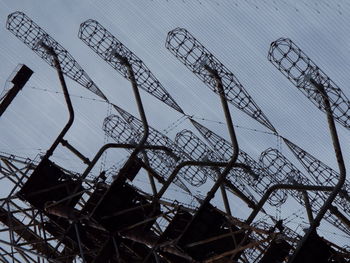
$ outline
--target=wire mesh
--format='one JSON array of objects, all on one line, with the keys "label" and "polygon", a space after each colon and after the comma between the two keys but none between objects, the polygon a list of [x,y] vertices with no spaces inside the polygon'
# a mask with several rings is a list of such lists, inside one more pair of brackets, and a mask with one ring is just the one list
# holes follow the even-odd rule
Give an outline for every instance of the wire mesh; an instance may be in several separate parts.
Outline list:
[{"label": "wire mesh", "polygon": [[[287,184],[294,184],[311,185],[312,183],[287,159],[276,149],[270,148],[262,152],[259,161],[263,167],[269,171],[273,176],[273,182],[276,184],[282,183]],[[303,203],[303,195],[299,192],[291,191],[287,191],[300,202]]]},{"label": "wire mesh", "polygon": [[204,66],[209,66],[211,69],[216,71],[222,82],[225,92],[226,100],[245,113],[256,120],[269,129],[275,132],[276,130],[265,115],[232,72],[227,68],[213,55],[196,39],[185,29],[181,28],[176,28],[168,33],[165,47],[188,68],[213,91],[218,94],[218,91],[216,87],[216,82],[211,73],[206,70]]},{"label": "wire mesh", "polygon": [[[242,169],[236,168],[229,174],[229,178],[235,183],[238,178],[242,179],[243,187],[251,187],[259,196],[263,196],[263,195],[273,182],[272,175],[267,172],[263,167],[246,153],[240,149],[238,157],[237,163],[245,164],[249,166],[253,172],[253,174],[248,173]],[[222,159],[227,161],[231,159],[233,152],[233,148],[231,144],[227,141],[204,126],[197,122],[193,120],[191,120],[196,129],[197,129],[213,149]],[[286,201],[287,197],[286,193],[282,191],[275,191],[268,200],[268,203],[273,206],[280,206]]]},{"label": "wire mesh", "polygon": [[[219,73],[225,88],[225,94],[231,103],[268,128],[275,132],[275,129],[232,73],[223,65],[193,37],[184,29],[175,29],[168,34],[166,47],[176,56],[216,93],[216,84],[212,76],[204,69],[204,65],[208,65]],[[177,165],[181,162],[187,160],[217,161],[230,159],[232,155],[232,145],[216,134],[198,123],[194,122],[195,126],[213,148],[214,152],[194,134],[188,130],[183,131],[176,136],[175,143],[166,136],[151,127],[147,144],[165,146],[171,149],[178,158],[173,157],[163,151],[157,150],[149,150],[145,151],[150,166],[163,178],[167,178]],[[120,72],[124,77],[128,78],[127,70],[113,54],[116,53],[125,57],[131,62],[139,86],[169,106],[182,113],[183,111],[164,89],[159,82],[139,58],[123,45],[97,22],[92,20],[88,20],[82,24],[78,36],[114,68]],[[311,85],[309,79],[314,80],[325,87],[332,103],[332,109],[337,120],[348,129],[348,108],[349,102],[341,91],[301,50],[289,43],[288,50],[284,50],[285,46],[278,50],[283,57],[276,61],[279,69],[313,101],[323,111],[323,100]],[[43,45],[50,47],[57,53],[64,74],[107,101],[102,92],[68,52],[28,17],[24,13],[16,12],[9,15],[6,27],[17,37],[50,65],[54,67],[52,57],[47,52]],[[263,152],[260,164],[240,149],[238,161],[251,167],[257,177],[247,173],[241,169],[234,169],[229,175],[230,180],[239,186],[242,191],[247,191],[250,187],[261,197],[270,185],[277,182],[295,182],[301,184],[310,184],[309,180],[277,150],[271,149]],[[136,144],[141,138],[144,131],[141,121],[125,111],[115,106],[123,119],[115,115],[108,116],[104,121],[103,128],[116,142]],[[314,157],[290,142],[285,140],[293,152],[310,174],[313,181],[320,185],[335,185],[339,176],[336,172]],[[187,167],[180,171],[179,175],[194,186],[203,185],[208,175],[215,180],[215,174],[209,168]],[[336,205],[349,214],[349,185],[347,181],[344,188],[334,201]],[[19,218],[22,222],[31,224],[35,218],[40,224],[41,238],[45,239],[44,234],[47,217],[41,222],[42,218],[27,213],[30,209],[28,207],[25,215]],[[269,201],[271,205],[279,206],[285,202],[286,196],[285,192],[278,192]],[[319,202],[323,197],[315,193],[309,196],[314,211],[321,207]],[[342,230],[344,226],[328,212],[325,219]],[[19,208],[12,203],[7,208],[7,213],[15,213]],[[175,183],[183,189],[189,191],[180,178],[176,178]],[[286,235],[297,239],[297,235],[287,228]],[[256,258],[256,250],[252,249],[250,256]],[[63,257],[71,256],[68,260],[72,261],[72,255],[65,254]],[[17,158],[9,156],[9,162]],[[145,159],[141,152],[138,157]],[[262,228],[269,229],[265,223]],[[47,244],[55,242],[44,240]],[[300,202],[301,195],[296,196]],[[16,259],[11,259],[15,262],[20,262]],[[4,170],[0,169],[3,175]]]},{"label": "wire mesh", "polygon": [[63,73],[73,80],[103,99],[108,100],[103,93],[91,79],[69,52],[64,48],[47,33],[26,15],[21,12],[14,12],[8,16],[6,27],[12,33],[32,50],[47,63],[51,66],[55,68],[53,58],[42,45],[44,44],[53,49],[56,54],[57,54]]},{"label": "wire mesh", "polygon": [[[188,130],[184,130],[176,134],[175,142],[190,156],[195,160],[200,161],[209,161],[218,162],[223,160],[219,155],[214,152],[198,137],[192,132]],[[227,177],[229,181],[243,193],[248,198],[252,201],[256,203],[256,199],[249,189],[244,181],[238,176],[235,175],[240,172],[239,169],[234,169]],[[204,168],[207,175],[214,181],[216,181],[218,176],[223,169],[211,168]],[[233,191],[229,187],[228,190]]]},{"label": "wire mesh", "polygon": [[[178,158],[170,158],[168,154],[167,154],[162,151],[154,151],[157,155],[161,159],[173,170],[176,166],[176,165],[182,162],[191,160],[190,156],[185,153],[181,148],[168,137],[157,130],[149,126],[149,135],[147,140],[147,144],[154,145],[158,145],[165,146],[171,149],[172,151]],[[181,169],[178,174],[182,177],[189,183],[194,186],[200,186],[206,182],[207,176],[201,168],[197,166],[186,166]],[[134,116],[119,107],[114,105],[115,108],[124,119],[138,136],[138,140],[140,139],[143,133],[143,126],[141,121]]]},{"label": "wire mesh", "polygon": [[139,87],[158,99],[169,106],[181,113],[183,113],[182,109],[165,89],[159,81],[142,61],[142,60],[126,47],[115,37],[111,33],[95,20],[89,19],[81,24],[78,35],[79,38],[96,53],[105,61],[127,79],[129,79],[127,68],[123,64],[115,55],[116,54],[125,58],[132,66],[137,83]]},{"label": "wire mesh", "polygon": [[287,38],[281,38],[271,43],[270,49],[268,53],[268,60],[282,73],[315,105],[324,112],[326,111],[322,96],[314,85],[316,83],[323,86],[325,91],[328,96],[331,105],[331,109],[333,113],[334,119],[346,128],[350,129],[350,101],[338,86],[293,42],[293,41]]},{"label": "wire mesh", "polygon": [[[135,133],[129,124],[125,120],[120,117],[116,115],[111,115],[106,117],[103,123],[103,129],[110,138],[114,139],[118,143],[137,144],[138,140],[140,139],[140,135]],[[162,151],[154,150],[148,150],[141,153],[137,156],[142,159],[152,169],[160,176],[166,180],[174,169],[169,160],[172,158]],[[173,183],[185,191],[189,193],[191,192],[186,186],[181,180],[180,178],[175,178]],[[113,167],[108,171],[109,177],[111,174],[115,176],[118,172],[120,167]],[[127,151],[132,152],[132,149],[126,149]]]},{"label": "wire mesh", "polygon": [[[270,148],[261,153],[260,161],[264,167],[270,171],[270,173],[274,175],[275,183],[297,184],[304,185],[313,185],[312,181],[306,176],[295,166],[280,152],[276,149]],[[323,192],[309,191],[308,190],[307,194],[312,211],[315,212],[319,211],[323,204],[326,200],[328,194]],[[343,224],[333,215],[328,211],[324,219],[336,227],[344,232],[344,233],[349,234],[350,232],[349,228]],[[302,192],[290,191],[286,191],[298,202],[304,207],[304,198]],[[345,205],[344,200],[340,199],[342,201],[342,205]]]},{"label": "wire mesh", "polygon": [[[295,144],[284,138],[283,139],[289,148],[310,175],[312,180],[314,184],[318,185],[329,186],[335,186],[339,178],[339,174],[331,168]],[[335,199],[333,203],[337,204],[338,206],[350,216],[350,194],[349,196],[350,188],[350,184],[349,180],[346,180],[340,192]]]},{"label": "wire mesh", "polygon": [[135,134],[134,134],[129,126],[123,119],[116,115],[108,115],[104,120],[102,129],[106,132],[106,134],[117,142],[120,143],[127,143],[134,142]]}]

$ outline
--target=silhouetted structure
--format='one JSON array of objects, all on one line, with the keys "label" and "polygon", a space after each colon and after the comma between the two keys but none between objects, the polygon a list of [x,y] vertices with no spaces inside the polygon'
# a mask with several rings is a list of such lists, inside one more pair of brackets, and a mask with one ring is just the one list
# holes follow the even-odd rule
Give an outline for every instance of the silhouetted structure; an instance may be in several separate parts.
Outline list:
[{"label": "silhouetted structure", "polygon": [[[74,121],[74,110],[64,78],[65,74],[108,102],[106,97],[69,53],[23,13],[16,12],[8,16],[7,28],[56,70],[62,87],[70,118],[46,153],[33,160],[7,154],[0,154],[0,174],[12,187],[7,197],[0,199],[0,222],[6,227],[0,231],[8,234],[8,241],[0,239],[0,261],[5,262],[70,262],[103,263],[122,262],[150,263],[215,262],[304,263],[308,262],[335,263],[347,263],[350,258],[349,251],[321,237],[316,231],[318,224],[326,213],[326,220],[348,234],[348,185],[345,181],[345,172],[342,168],[343,163],[327,91],[319,81],[314,85],[322,95],[324,110],[327,116],[340,170],[338,174],[315,158],[287,140],[287,144],[310,172],[312,180],[304,175],[278,151],[270,149],[263,153],[259,162],[239,148],[228,105],[228,101],[274,132],[274,127],[232,73],[185,29],[176,29],[169,32],[166,47],[220,97],[231,141],[227,141],[198,122],[191,120],[192,124],[204,138],[208,145],[189,130],[180,131],[174,141],[148,125],[139,91],[140,87],[182,114],[180,107],[140,59],[95,20],[88,20],[81,25],[78,36],[108,63],[130,81],[138,108],[140,119],[113,104],[114,109],[122,116],[112,114],[104,120],[103,130],[117,142],[103,145],[91,160],[70,144],[64,137]],[[289,193],[304,206],[311,225],[304,235],[300,235],[284,225],[283,220],[277,220],[264,209],[265,202],[278,207],[283,206]],[[125,148],[130,154],[121,168],[105,171],[91,178],[90,172],[104,152],[110,148]],[[88,166],[84,171],[72,172],[54,163],[50,158],[59,144],[65,147]],[[232,212],[227,195],[227,190],[245,202],[252,213],[245,219],[237,219]],[[171,185],[176,185],[193,197],[194,205],[167,200],[164,195]],[[134,186],[135,179],[147,173],[152,192]],[[206,196],[192,195],[191,189],[205,185],[209,180],[211,184]],[[216,208],[211,202],[220,187],[225,211]],[[260,220],[254,220],[259,211],[265,213],[266,217]],[[338,210],[345,206],[346,214]]]}]

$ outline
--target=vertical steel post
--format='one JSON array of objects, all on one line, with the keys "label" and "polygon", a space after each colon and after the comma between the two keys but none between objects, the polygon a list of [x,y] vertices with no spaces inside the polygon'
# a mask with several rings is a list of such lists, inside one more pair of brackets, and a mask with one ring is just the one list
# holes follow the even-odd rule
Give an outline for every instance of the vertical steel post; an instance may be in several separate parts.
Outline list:
[{"label": "vertical steel post", "polygon": [[318,90],[323,99],[326,112],[329,129],[337,162],[340,176],[338,182],[335,186],[327,199],[319,211],[315,218],[313,222],[298,245],[289,263],[293,263],[299,252],[301,248],[309,238],[310,234],[314,232],[319,225],[322,219],[327,211],[331,206],[333,201],[337,195],[341,190],[346,178],[346,170],[343,158],[340,144],[334,120],[330,103],[328,96],[323,85],[317,83],[314,79],[310,79],[311,84]]},{"label": "vertical steel post", "polygon": [[130,159],[131,159],[137,156],[137,155],[141,150],[143,146],[146,142],[149,134],[149,128],[147,120],[143,106],[141,98],[135,77],[132,67],[132,66],[126,58],[116,53],[113,55],[115,56],[120,60],[121,64],[125,66],[127,68],[129,80],[130,80],[133,90],[137,106],[143,126],[143,135],[141,139],[131,154],[129,158]]},{"label": "vertical steel post", "polygon": [[309,198],[308,195],[309,194],[305,191],[302,191],[303,198],[304,200],[305,206],[307,213],[307,214],[310,224],[312,224],[314,220],[312,211]]},{"label": "vertical steel post", "polygon": [[18,93],[24,86],[29,79],[33,73],[33,71],[25,65],[22,65],[22,66],[18,71],[17,73],[11,81],[14,85],[8,92],[5,97],[1,98],[0,99],[2,100],[0,104],[0,117],[1,117]]},{"label": "vertical steel post", "polygon": [[67,106],[69,113],[69,119],[65,126],[60,133],[52,145],[43,157],[42,160],[49,158],[53,153],[53,152],[56,148],[63,138],[64,136],[72,125],[74,120],[74,112],[72,104],[70,98],[67,86],[66,85],[58,57],[56,53],[54,51],[52,47],[50,47],[43,43],[41,43],[42,47],[46,49],[46,50],[53,58],[54,64],[56,68],[64,95]]}]

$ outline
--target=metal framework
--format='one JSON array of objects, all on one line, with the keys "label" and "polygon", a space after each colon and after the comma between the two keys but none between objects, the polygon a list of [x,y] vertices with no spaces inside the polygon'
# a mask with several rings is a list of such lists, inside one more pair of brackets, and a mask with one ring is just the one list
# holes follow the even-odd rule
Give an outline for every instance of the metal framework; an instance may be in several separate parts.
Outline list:
[{"label": "metal framework", "polygon": [[[80,253],[78,247],[79,241],[71,235],[67,236],[63,229],[55,229],[60,226],[54,220],[51,214],[36,208],[20,200],[18,196],[14,195],[14,191],[22,188],[35,170],[39,162],[7,154],[1,154],[2,175],[14,184],[13,193],[1,202],[0,222],[6,226],[2,231],[10,235],[10,242],[1,240],[3,250],[1,254],[8,262],[19,257],[24,258],[26,262],[46,262],[43,260],[48,258],[50,262],[80,262],[82,251],[87,262],[100,257],[108,239],[108,233],[103,233],[102,229],[95,229],[93,233],[91,228],[84,227],[79,230],[79,234],[84,237],[84,241],[80,241],[82,246]],[[278,232],[266,231],[274,226],[260,222],[250,226],[231,216],[227,223],[241,227],[237,232],[247,229],[251,230],[251,243],[241,248],[254,250],[255,254],[250,252],[246,256],[250,261],[262,254],[256,254],[256,248],[259,252],[268,249],[269,242]],[[125,241],[129,239],[150,245],[156,242],[155,236],[148,238],[142,235],[137,237],[130,234],[122,234],[126,235],[119,249],[121,262],[125,260],[134,260],[134,262],[142,262],[140,255],[140,249]],[[182,213],[193,213],[195,208],[173,202],[169,202],[165,200],[158,200],[164,212],[160,224],[166,227]],[[93,178],[84,180],[86,198],[82,199],[78,204],[82,209],[91,207],[91,196],[96,195],[95,187],[106,187],[106,185],[97,182]],[[229,233],[187,245],[190,247],[208,243],[228,237]],[[157,254],[175,253],[175,251],[164,247],[165,243],[157,249]],[[285,235],[290,242],[295,243],[298,237],[295,233],[286,231]],[[181,255],[178,260],[169,262],[182,262],[186,259],[179,250],[176,253]],[[94,249],[91,248],[92,244],[88,245],[86,238],[95,240]],[[163,238],[168,235],[165,229],[161,232],[155,228],[155,233],[162,233]],[[150,201],[153,197],[139,190]],[[71,177],[77,178],[77,173],[70,173]],[[160,255],[159,262],[163,262],[164,257]],[[83,224],[87,224],[86,219],[81,219]],[[55,210],[57,214],[63,213],[59,210]],[[84,235],[82,231],[88,231]],[[132,247],[123,247],[128,245]]]},{"label": "metal framework", "polygon": [[[213,151],[203,142],[190,130],[184,130],[176,134],[175,142],[188,154],[195,160],[219,161],[223,161],[224,159],[220,157],[217,153]],[[255,207],[256,199],[244,182],[244,178],[242,181],[242,177],[236,174],[240,171],[246,176],[256,176],[253,174],[246,175],[243,169],[234,169],[229,175],[224,183],[226,189],[230,191],[246,202],[249,207]],[[206,172],[213,181],[215,181],[222,169],[214,168],[205,168]],[[225,192],[223,192],[223,197],[226,208],[226,210],[230,211],[228,203],[225,196]]]},{"label": "metal framework", "polygon": [[[168,170],[168,173],[175,168],[177,164],[187,160],[191,160],[190,156],[189,156],[169,138],[165,135],[155,129],[150,127],[150,131],[147,143],[153,145],[161,145],[167,147],[172,150],[173,156],[170,156],[163,152],[157,151],[153,153],[162,163],[164,163]],[[205,183],[207,176],[200,168],[196,167],[190,167],[185,167],[179,171],[179,175],[183,177],[189,183],[194,186],[199,186]],[[115,108],[128,124],[135,134],[134,140],[137,142],[143,130],[142,123],[138,119],[119,107],[115,106]],[[114,118],[117,116],[110,116],[106,118]],[[113,131],[109,130],[108,133],[113,133]],[[148,158],[151,160],[153,158]]]},{"label": "metal framework", "polygon": [[[139,158],[143,161],[143,165],[148,169],[152,169],[151,173],[158,177],[156,178],[160,183],[164,183],[175,167],[176,161],[170,161],[175,158],[178,159],[178,157],[171,152],[171,156],[163,151],[152,151],[146,151],[140,154],[139,153]],[[117,143],[127,143],[136,144],[138,141],[140,136],[134,132],[129,123],[120,117],[116,115],[111,115],[106,117],[103,124],[103,129],[109,137],[113,138]],[[187,186],[182,182],[181,178],[177,177],[174,180],[174,184],[175,184],[185,191],[191,193]],[[155,133],[153,129],[151,129],[150,136],[151,139]],[[154,145],[161,145],[169,147],[171,149],[167,144],[154,143]],[[115,172],[114,169],[109,172]],[[130,152],[132,150],[126,149]]]},{"label": "metal framework", "polygon": [[[292,183],[296,185],[324,185],[316,177],[316,180],[311,180],[306,176],[294,165],[280,152],[276,149],[269,148],[261,154],[260,161],[265,168],[269,170],[272,175],[273,173],[275,179],[274,183]],[[327,196],[324,192],[298,192],[290,191],[287,193],[291,196],[307,209],[307,215],[310,223],[313,221],[314,215],[321,207],[326,200]],[[349,199],[347,201],[345,197],[346,193],[338,195],[334,202],[338,210],[342,210],[348,215],[341,215],[338,213],[332,213],[332,209],[326,213],[325,220],[348,235],[350,234],[350,225],[346,224],[349,221],[343,220],[345,216],[349,217],[349,213],[347,209]]]},{"label": "metal framework", "polygon": [[[314,94],[314,100],[318,102],[319,108],[323,110],[326,114],[329,130],[339,171],[339,177],[326,200],[311,223],[309,228],[298,245],[295,252],[289,261],[292,263],[301,260],[305,255],[307,245],[311,242],[315,242],[315,236],[316,230],[327,211],[332,207],[332,203],[342,191],[346,178],[346,170],[340,143],[335,124],[335,120],[340,121],[346,128],[346,123],[342,122],[340,117],[346,115],[346,110],[345,111],[340,110],[339,102],[334,100],[335,97],[344,101],[346,106],[350,104],[342,98],[340,89],[332,86],[330,82],[329,78],[315,67],[308,68],[313,62],[309,63],[309,59],[289,40],[287,40],[289,50],[292,50],[294,56],[289,56],[286,63],[287,67],[282,66],[282,70],[288,77],[290,73],[292,81],[296,81],[297,86],[304,87],[309,85],[311,92],[307,94],[311,96]],[[282,52],[283,56],[277,64],[280,69],[282,59],[288,56],[288,52]],[[279,44],[273,42],[269,54],[273,53],[274,47]],[[269,55],[271,59],[276,56]],[[298,61],[300,64],[296,67]],[[282,40],[277,42],[283,42],[283,38]],[[299,76],[305,76],[302,78]],[[342,113],[339,115],[339,111]],[[280,47],[278,50],[281,51]]]},{"label": "metal framework", "polygon": [[326,113],[326,107],[322,95],[315,86],[315,84],[322,85],[327,95],[331,105],[331,109],[334,119],[346,128],[350,129],[350,101],[338,86],[293,42],[293,41],[287,38],[279,38],[279,39],[271,43],[270,49],[268,53],[268,60],[284,75],[315,105],[321,110]]},{"label": "metal framework", "polygon": [[[329,82],[320,82],[315,71],[302,74],[310,76],[309,80],[317,90],[317,97],[326,112],[339,166],[339,174],[286,139],[286,143],[310,174],[311,178],[304,175],[277,150],[269,149],[263,152],[258,163],[239,147],[228,105],[228,101],[274,132],[274,127],[231,72],[223,65],[186,30],[177,28],[170,32],[166,41],[166,47],[219,96],[230,138],[229,142],[196,121],[191,120],[193,125],[208,143],[210,147],[190,130],[183,130],[176,135],[175,141],[148,125],[139,90],[140,87],[182,114],[181,109],[141,60],[96,21],[88,20],[81,25],[78,36],[108,63],[130,81],[140,118],[134,116],[112,103],[121,117],[112,114],[103,121],[103,131],[117,142],[103,145],[91,160],[82,154],[64,138],[74,120],[74,111],[63,74],[68,76],[108,102],[108,100],[68,52],[23,13],[16,12],[8,16],[6,27],[50,65],[56,68],[69,112],[69,119],[47,152],[34,160],[27,159],[8,154],[0,153],[0,179],[9,185],[7,195],[0,199],[0,262],[73,262],[96,263],[100,262],[171,263],[189,262],[194,263],[221,263],[225,262],[258,263],[288,262],[347,263],[350,259],[350,251],[319,236],[316,231],[319,223],[323,218],[345,233],[349,234],[349,184],[345,179],[345,170],[332,113],[339,106],[333,99],[333,90],[327,86]],[[288,194],[292,195],[305,209],[311,225],[304,235],[298,234],[268,213],[264,206],[267,201],[272,206],[282,207]],[[130,153],[125,163],[120,168],[114,166],[94,176],[91,171],[106,150],[111,148],[125,149]],[[87,165],[85,170],[77,172],[69,171],[49,160],[59,144],[63,145]],[[239,219],[233,216],[226,190],[230,191],[246,202],[251,214],[245,219]],[[176,196],[170,200],[163,196],[172,184],[179,186],[194,200],[195,206],[178,202]],[[135,177],[144,176],[147,171],[152,191],[147,191],[135,183]],[[204,196],[193,196],[191,190],[204,185],[209,177],[212,183]],[[212,200],[220,188],[226,211],[213,207]],[[266,217],[256,218],[261,211]],[[113,177],[107,178],[113,169]]]},{"label": "metal framework", "polygon": [[212,75],[204,66],[207,65],[213,70],[215,70],[220,78],[225,91],[224,92],[226,100],[259,122],[266,127],[274,132],[277,132],[271,123],[242,85],[231,71],[227,68],[195,38],[184,28],[176,28],[168,33],[165,47],[188,68],[213,91],[219,95],[219,91],[216,86],[216,82]]},{"label": "metal framework", "polygon": [[78,35],[78,37],[113,68],[126,78],[129,79],[127,69],[121,62],[118,57],[119,56],[125,57],[129,61],[132,66],[137,84],[139,87],[166,104],[181,113],[183,113],[181,108],[164,88],[158,80],[141,60],[106,29],[100,24],[97,21],[89,19],[81,24]]},{"label": "metal framework", "polygon": [[59,59],[63,74],[67,75],[67,76],[103,99],[107,100],[106,96],[102,92],[82,68],[69,52],[56,41],[40,27],[26,15],[23,13],[18,11],[9,15],[6,24],[6,28],[25,44],[47,63],[51,66],[55,68],[55,65],[52,57],[43,46],[42,44],[51,47]]},{"label": "metal framework", "polygon": [[[291,151],[304,167],[311,177],[310,178],[313,184],[331,186],[335,186],[340,176],[339,173],[335,171],[331,168],[295,144],[288,140],[284,139],[285,142]],[[349,180],[345,180],[345,182],[339,195],[335,198],[334,203],[350,217],[350,184]]]},{"label": "metal framework", "polygon": [[[252,168],[253,173],[248,173],[241,169],[236,169],[232,171],[229,178],[235,183],[235,181],[244,192],[247,187],[255,192],[255,196],[259,196],[261,197],[272,184],[274,182],[273,175],[269,174],[263,167],[246,153],[240,149],[238,159],[242,163],[247,165]],[[192,120],[194,126],[211,146],[215,152],[219,155],[222,160],[227,160],[232,152],[232,147],[229,142],[224,139],[196,121]],[[283,191],[279,191],[274,193],[268,201],[270,205],[276,206],[280,206],[287,200],[287,195]]]}]

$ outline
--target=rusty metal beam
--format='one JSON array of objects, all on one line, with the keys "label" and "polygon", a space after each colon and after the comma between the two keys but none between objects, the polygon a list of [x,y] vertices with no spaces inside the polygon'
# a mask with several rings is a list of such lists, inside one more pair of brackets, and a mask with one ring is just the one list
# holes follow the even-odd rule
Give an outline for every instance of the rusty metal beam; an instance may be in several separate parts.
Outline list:
[{"label": "rusty metal beam", "polygon": [[36,234],[28,227],[19,220],[13,216],[10,212],[1,207],[0,208],[0,220],[2,223],[10,228],[22,238],[28,242],[33,248],[44,255],[50,256],[51,255],[55,255],[53,256],[58,257],[62,256],[61,254],[56,251],[55,250],[51,245],[45,242],[41,237]]},{"label": "rusty metal beam", "polygon": [[[1,117],[18,93],[24,86],[29,79],[33,73],[33,71],[25,65],[21,65],[23,66],[19,69],[17,73],[11,81],[14,85],[8,92],[5,97],[1,98],[0,99],[1,100],[2,100],[0,104],[0,117]],[[19,64],[17,67],[20,66]]]},{"label": "rusty metal beam", "polygon": [[332,213],[334,215],[343,223],[349,228],[350,228],[350,221],[344,214],[340,212],[338,208],[332,205],[329,208],[330,213]]},{"label": "rusty metal beam", "polygon": [[301,248],[305,243],[308,239],[310,235],[314,232],[319,225],[325,214],[330,207],[333,201],[341,190],[341,189],[345,182],[346,178],[346,170],[338,135],[334,120],[329,98],[327,94],[323,85],[319,84],[314,80],[310,78],[310,81],[317,90],[322,96],[327,116],[328,125],[338,166],[339,172],[339,179],[337,183],[333,188],[330,194],[325,202],[319,211],[305,234],[302,239],[299,243],[292,257],[289,261],[289,263],[293,263],[299,252]]},{"label": "rusty metal beam", "polygon": [[230,251],[225,252],[219,255],[214,256],[211,258],[203,261],[203,263],[212,263],[227,256],[230,256],[235,254],[246,249],[256,247],[270,240],[275,236],[273,235],[269,236],[269,237],[259,241],[252,242],[246,245],[242,246],[241,246]]}]

